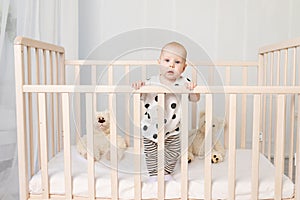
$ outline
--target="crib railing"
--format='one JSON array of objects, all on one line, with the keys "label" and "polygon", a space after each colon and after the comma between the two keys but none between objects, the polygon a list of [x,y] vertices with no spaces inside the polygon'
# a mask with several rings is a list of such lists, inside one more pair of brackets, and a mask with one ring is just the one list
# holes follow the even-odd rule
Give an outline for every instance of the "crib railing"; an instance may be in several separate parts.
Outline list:
[{"label": "crib railing", "polygon": [[[205,95],[206,127],[211,127],[213,113],[212,100],[213,95],[225,91],[229,96],[229,119],[228,124],[229,134],[228,157],[229,163],[228,170],[228,188],[229,194],[228,199],[235,199],[235,181],[236,151],[237,95],[240,94],[249,94],[253,99],[253,117],[252,146],[252,191],[253,199],[258,199],[259,173],[259,139],[260,129],[262,94],[276,94],[277,119],[276,124],[276,138],[275,164],[276,168],[275,181],[275,199],[281,199],[282,181],[282,176],[284,173],[284,168],[282,164],[285,158],[284,151],[285,132],[284,128],[286,124],[285,117],[285,106],[287,96],[291,94],[300,95],[300,87],[252,86],[245,87],[237,86],[212,87],[210,88],[199,86],[192,91]],[[70,142],[71,134],[68,128],[70,122],[68,109],[71,103],[70,97],[74,92],[84,94],[86,101],[86,117],[88,140],[87,148],[93,149],[92,122],[93,104],[93,93],[108,93],[113,96],[109,108],[110,113],[115,113],[115,103],[116,94],[121,93],[134,93],[133,103],[135,104],[134,111],[134,123],[137,125],[134,130],[135,137],[134,144],[134,151],[137,155],[141,155],[140,128],[138,125],[140,121],[140,93],[150,93],[154,91],[158,94],[158,102],[163,108],[164,94],[170,91],[160,87],[150,86],[146,86],[137,91],[128,86],[41,86],[23,85],[24,92],[33,93],[39,93],[39,109],[41,113],[45,113],[46,109],[45,97],[47,93],[62,93],[62,98],[64,137],[65,171],[66,192],[65,197],[72,198],[72,181],[70,157]],[[188,179],[187,156],[186,152],[188,141],[187,113],[188,107],[187,94],[191,92],[186,90],[186,88],[173,88],[172,93],[182,93],[182,119],[184,119],[181,129],[182,131],[182,148],[183,150],[181,160],[181,199],[188,199]],[[117,154],[115,150],[116,142],[116,120],[113,115],[111,126],[111,135],[110,140],[112,153],[111,158],[112,199],[118,199],[118,174],[117,170],[118,163]],[[211,199],[211,188],[212,184],[211,173],[211,139],[212,141],[211,129],[206,128],[205,159],[205,199]],[[94,166],[93,151],[88,156],[89,198],[95,198],[95,189]],[[137,156],[134,163],[135,169],[135,199],[141,199],[141,188],[140,157]],[[158,176],[158,199],[163,199],[165,193],[163,171],[159,171]],[[45,145],[47,132],[46,129],[41,129],[42,140]],[[48,177],[47,167],[42,164],[42,177]],[[163,149],[163,137],[158,137],[158,143],[159,149]],[[41,198],[51,197],[49,190],[45,189]],[[49,183],[47,179],[43,179],[42,182],[44,188],[49,188]],[[40,125],[46,125],[47,121],[41,114]],[[159,121],[159,129],[163,130],[163,117]],[[158,160],[163,163],[164,158],[163,154],[159,154]],[[297,142],[299,143],[299,128],[298,130]],[[158,169],[164,169],[161,164]],[[299,164],[296,169],[299,173]]]},{"label": "crib railing", "polygon": [[[81,121],[81,115],[85,114],[85,126],[88,137],[88,148],[93,149],[92,124],[93,114],[97,109],[98,100],[97,95],[104,94],[108,96],[108,110],[113,113],[116,109],[117,94],[128,94],[126,98],[128,114],[130,101],[133,105],[133,131],[134,136],[133,145],[128,137],[127,142],[133,146],[135,153],[140,154],[141,150],[140,129],[139,124],[142,112],[141,103],[139,98],[141,93],[150,93],[154,91],[159,94],[159,103],[163,108],[164,94],[171,92],[160,87],[146,86],[135,92],[130,86],[130,76],[124,77],[124,82],[118,85],[114,81],[115,66],[123,66],[127,74],[135,67],[142,68],[141,79],[145,79],[147,72],[146,67],[155,66],[157,62],[149,61],[117,61],[113,63],[105,61],[64,61],[64,49],[61,47],[26,38],[18,37],[15,42],[16,99],[17,107],[20,199],[37,198],[43,199],[50,198],[80,199],[72,194],[72,172],[70,149],[72,144],[71,113],[71,95],[75,96],[76,122]],[[229,183],[228,187],[229,199],[235,199],[235,172],[237,137],[240,136],[240,148],[249,148],[246,143],[247,135],[251,137],[252,161],[252,193],[253,199],[258,199],[258,177],[259,151],[264,152],[270,160],[275,159],[276,174],[275,181],[276,193],[273,199],[281,199],[282,179],[284,168],[282,164],[285,157],[285,146],[289,146],[289,177],[295,172],[295,199],[300,197],[299,185],[300,167],[300,132],[299,128],[300,120],[295,114],[300,109],[299,100],[300,88],[296,85],[297,75],[299,40],[260,50],[259,69],[256,62],[221,62],[189,63],[192,67],[190,73],[194,81],[199,82],[198,70],[203,68],[208,71],[206,75],[207,86],[197,86],[192,92],[201,93],[205,106],[207,128],[211,124],[215,109],[214,99],[216,94],[223,94],[226,100],[225,105],[225,117],[227,122],[224,132],[224,143],[229,153]],[[58,195],[50,194],[49,186],[48,161],[62,150],[64,151],[65,181],[65,195]],[[188,92],[185,88],[177,87],[172,89],[172,93],[181,93],[183,109],[182,116],[183,121],[181,129],[186,134],[189,128],[196,128],[198,108],[196,104],[191,105],[193,115],[189,116]],[[113,116],[111,126],[111,162],[114,167],[111,171],[112,188],[112,199],[118,199],[118,161],[115,149],[117,129],[116,125],[117,119]],[[293,49],[293,75],[285,75],[281,85],[280,74],[288,74],[289,68],[283,68],[285,73],[281,73],[282,63],[288,66],[289,55],[287,50],[283,60],[279,55],[277,61],[277,84],[267,84],[275,82],[273,70],[272,76],[268,76],[268,69],[272,69],[271,65],[265,64],[273,60],[276,53],[289,48]],[[205,199],[211,199],[212,186],[210,153],[212,136],[211,129],[206,128],[207,135],[205,146]],[[188,169],[186,152],[182,152],[181,163],[181,199],[188,199]],[[36,171],[41,169],[43,191],[42,195],[30,195],[28,189],[29,180]],[[89,197],[83,199],[95,199],[95,181],[93,151],[88,156]],[[135,156],[135,198],[141,199],[141,192],[140,157]],[[105,66],[108,75],[107,82],[98,84],[97,79],[97,68]],[[158,176],[158,199],[164,199],[164,180],[163,173],[160,169]],[[81,83],[82,78],[81,69],[87,66],[91,67],[91,82],[85,85]],[[74,80],[70,85],[66,85],[67,66],[75,67]],[[236,83],[233,78],[233,71],[238,68],[242,68],[239,72],[240,82]],[[188,140],[187,135],[182,133],[182,149],[186,149]],[[220,84],[216,84],[216,73],[225,74],[219,79],[226,80]],[[161,135],[158,139],[159,149],[163,149],[163,139]],[[286,134],[285,127],[294,127],[290,134]],[[260,77],[250,82],[250,78],[253,73]],[[289,145],[285,145],[285,140],[290,135],[291,140]],[[287,84],[288,77],[294,77],[291,85]],[[275,143],[272,143],[272,132],[276,132]],[[163,130],[163,119],[159,119],[159,126]],[[130,123],[126,122],[126,130],[130,132]],[[39,164],[35,164],[35,154],[37,154]],[[252,126],[251,132],[247,131],[246,126]],[[159,155],[158,161],[163,161],[163,155]],[[290,117],[290,122],[285,118],[287,112]],[[84,114],[80,106],[84,102]],[[293,165],[294,159],[296,164],[295,171]],[[247,122],[250,116],[251,123]],[[236,111],[241,110],[242,115]],[[132,101],[129,95],[133,95]],[[79,127],[75,130],[83,130]],[[161,164],[159,168],[164,169]]]},{"label": "crib railing", "polygon": [[[274,86],[299,86],[300,84],[299,72],[300,68],[300,37],[295,39],[286,41],[279,43],[266,46],[259,49],[259,85]],[[276,100],[273,95],[263,95],[262,110],[261,132],[263,139],[261,145],[262,152],[270,159],[273,157],[274,151],[277,149],[272,149],[273,145],[271,143],[277,136],[271,133],[276,132],[276,119],[274,114],[276,111],[274,104]],[[288,160],[288,175],[292,180],[295,176],[294,171],[294,162],[296,159],[294,152],[295,152],[295,135],[296,129],[294,128],[298,117],[298,112],[295,111],[297,107],[297,95],[293,95],[286,99],[285,110],[286,108],[286,116],[285,120],[290,124],[287,124],[284,130],[288,132],[285,139],[286,143],[285,155]]]}]

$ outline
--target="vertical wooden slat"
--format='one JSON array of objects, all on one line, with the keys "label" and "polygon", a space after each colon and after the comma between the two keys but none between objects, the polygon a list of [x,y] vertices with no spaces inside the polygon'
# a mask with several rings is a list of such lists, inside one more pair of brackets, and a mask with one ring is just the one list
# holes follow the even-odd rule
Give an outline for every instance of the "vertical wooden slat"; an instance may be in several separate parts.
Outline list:
[{"label": "vertical wooden slat", "polygon": [[140,124],[140,117],[141,111],[140,98],[140,94],[134,94],[134,102],[133,102],[135,106],[134,107],[134,142],[134,173],[135,171],[134,178],[134,198],[137,199],[142,199],[141,180],[141,143]]},{"label": "vertical wooden slat", "polygon": [[[80,93],[75,93],[74,96],[75,106],[74,104],[75,112],[75,129],[76,137],[75,135],[76,141],[78,141],[81,135],[81,101]],[[81,76],[80,73],[80,67],[81,66],[77,65],[73,68],[75,68],[74,79],[75,81],[75,85],[80,85]]]},{"label": "vertical wooden slat", "polygon": [[118,193],[119,189],[118,182],[118,162],[117,147],[117,143],[116,120],[116,114],[115,116],[116,110],[116,95],[114,94],[109,94],[109,110],[111,114],[110,117],[110,159],[112,167],[111,172],[111,185],[112,199],[118,199],[119,194]]},{"label": "vertical wooden slat", "polygon": [[[197,103],[195,102],[190,103],[193,105],[191,105],[192,113],[191,119],[192,123],[191,125],[193,130],[194,129],[195,129],[197,125]],[[193,67],[192,70],[192,81],[195,83],[197,83],[197,71],[195,67]]]},{"label": "vertical wooden slat", "polygon": [[[63,53],[59,53],[58,59],[59,59],[58,69],[57,71],[59,75],[59,84],[64,85],[66,84],[66,80],[65,73],[66,69],[65,62],[65,54]],[[61,112],[58,112],[58,126],[59,146],[59,152],[61,147],[60,142],[62,139],[63,134],[61,130],[62,130],[62,124],[61,122],[62,116]],[[61,109],[61,103],[60,95],[62,94],[58,94],[58,111],[62,110]]]},{"label": "vertical wooden slat", "polygon": [[[32,99],[32,93],[28,93],[27,96],[28,94],[28,126],[29,130],[30,146],[30,161],[31,175],[35,174],[34,173],[34,146],[33,125]],[[32,84],[32,71],[31,52],[31,48],[27,46],[27,80],[27,84],[30,85]]]},{"label": "vertical wooden slat", "polygon": [[[130,146],[130,117],[127,116],[131,116],[130,109],[129,95],[127,92],[125,95],[125,110],[124,114],[125,124],[125,140],[127,145]],[[125,68],[125,84],[130,84],[130,69],[129,65],[126,65]],[[135,103],[134,105],[136,105]]]},{"label": "vertical wooden slat", "polygon": [[229,102],[229,134],[230,132],[229,137],[228,156],[229,161],[228,166],[228,195],[229,193],[228,199],[235,199],[235,187],[236,167],[236,106],[236,94],[230,94],[229,97],[230,101]]},{"label": "vertical wooden slat", "polygon": [[69,94],[67,93],[63,93],[62,96],[62,111],[63,119],[64,143],[64,168],[65,188],[65,195],[66,199],[72,199],[72,177],[71,158],[71,144],[70,125],[70,120],[69,115],[70,117],[69,106]]},{"label": "vertical wooden slat", "polygon": [[48,147],[47,128],[46,101],[46,94],[44,93],[40,93],[38,94],[39,114],[39,118],[40,134],[41,154],[41,165],[42,185],[42,193],[43,199],[48,199],[49,197],[49,189],[48,170]]},{"label": "vertical wooden slat", "polygon": [[180,130],[182,131],[181,134],[181,199],[183,200],[187,200],[188,198],[188,161],[187,163],[188,157],[188,110],[188,94],[182,94],[181,96],[182,112],[181,121],[181,125]]},{"label": "vertical wooden slat", "polygon": [[[267,96],[266,94],[262,94],[261,96],[263,99],[262,103],[261,122],[261,136],[262,140],[260,142],[260,148],[262,153],[264,154],[265,152],[265,144],[266,126],[266,116],[267,100]],[[263,71],[264,69],[263,84],[265,86],[267,86],[267,75],[269,63],[269,53],[268,53],[264,55],[264,64]]]},{"label": "vertical wooden slat", "polygon": [[[225,94],[225,121],[229,122],[228,121],[229,117],[229,95],[227,94]],[[228,142],[229,132],[228,128],[229,130],[227,123],[224,128],[224,146],[226,150],[228,147]],[[226,71],[225,84],[226,86],[230,86],[231,78],[231,74],[230,67],[226,67]]]},{"label": "vertical wooden slat", "polygon": [[[258,83],[257,85],[259,86],[263,86],[265,82],[265,76],[264,74],[266,73],[265,68],[265,54],[260,54],[259,57],[258,74]],[[263,128],[263,120],[261,120],[260,123],[260,130],[264,129]],[[259,118],[263,119],[263,112],[261,112],[261,117]],[[263,103],[261,106],[261,110],[263,110]],[[262,100],[263,99],[263,95],[261,95]]]},{"label": "vertical wooden slat", "polygon": [[[36,60],[35,58],[36,66],[36,84],[41,84],[40,75],[40,70],[39,49],[35,48],[35,56]],[[37,156],[38,162],[38,168],[39,170],[41,165],[40,144],[40,135],[41,134],[37,134],[37,138],[38,158]],[[37,105],[36,103],[37,113],[37,119],[39,119],[38,103]],[[38,133],[40,133],[40,130],[38,125],[37,129]],[[36,95],[36,102],[38,102],[38,95]]]},{"label": "vertical wooden slat", "polygon": [[[54,94],[52,93],[50,93],[50,104],[49,102],[50,109],[51,127],[51,135],[52,153],[52,158],[55,154],[55,136],[54,119]],[[49,76],[50,85],[53,85],[53,52],[51,51],[49,51],[49,72],[50,72]]]},{"label": "vertical wooden slat", "polygon": [[260,110],[260,95],[254,95],[253,110],[253,124],[252,143],[252,173],[251,180],[252,196],[252,200],[254,200],[258,199],[258,184],[259,178],[258,180],[259,170],[259,147],[260,121],[260,115],[261,117]]},{"label": "vertical wooden slat", "polygon": [[[91,68],[91,84],[95,86],[96,86],[97,82],[97,70],[96,65],[92,65]],[[97,93],[94,93],[93,96],[93,107],[94,111],[97,111]]]},{"label": "vertical wooden slat", "polygon": [[[116,110],[116,95],[114,94],[109,94],[108,99],[109,97],[109,112],[111,113],[110,118],[110,159],[112,167],[111,172],[111,191],[112,199],[118,199],[119,194],[118,193],[119,189],[118,182],[118,167],[117,148],[116,150],[117,144],[116,121],[116,114],[115,116]],[[108,84],[112,86],[114,81],[113,76],[113,66],[111,65],[109,66],[108,67]]]},{"label": "vertical wooden slat", "polygon": [[87,150],[88,170],[88,185],[89,199],[95,199],[95,174],[94,165],[95,167],[94,158],[94,143],[93,124],[93,115],[94,117],[93,110],[93,94],[89,93],[87,93],[85,94],[86,102],[86,120],[87,140]]},{"label": "vertical wooden slat", "polygon": [[164,199],[165,188],[164,181],[164,136],[165,138],[164,129],[164,106],[165,98],[164,94],[158,94],[158,108],[159,106],[157,113],[158,111],[158,148],[157,152],[158,158],[158,199]]},{"label": "vertical wooden slat", "polygon": [[280,67],[281,53],[279,50],[277,53],[277,63],[276,78],[276,83],[278,87],[280,84]]},{"label": "vertical wooden slat", "polygon": [[[241,137],[240,146],[241,148],[245,148],[246,146],[246,128],[247,110],[247,94],[242,94],[242,101],[241,105],[242,109],[241,114]],[[243,80],[243,85],[246,86],[248,85],[248,67],[244,67],[243,70],[243,76],[242,74]]]},{"label": "vertical wooden slat", "polygon": [[205,126],[205,165],[204,172],[205,170],[204,179],[204,199],[206,200],[210,200],[212,197],[212,174],[211,163],[212,143],[212,111],[213,113],[212,106],[212,95],[210,94],[206,94],[205,103],[206,101],[205,118],[206,123]]},{"label": "vertical wooden slat", "polygon": [[[272,123],[273,113],[273,96],[271,93],[269,96],[269,101],[268,106],[269,104],[269,110],[268,117],[269,121],[267,129],[267,133],[266,133],[268,136],[268,143],[267,156],[269,160],[271,159],[271,155],[272,139],[272,127],[273,121]],[[273,86],[273,77],[274,59],[274,54],[272,51],[270,61],[270,86]]]},{"label": "vertical wooden slat", "polygon": [[288,61],[288,49],[285,49],[284,52],[284,83],[283,83],[285,87],[287,84],[287,75]]},{"label": "vertical wooden slat", "polygon": [[276,133],[276,140],[275,161],[275,168],[276,166],[275,175],[275,200],[277,200],[281,199],[282,193],[282,178],[284,167],[284,154],[285,138],[284,134],[285,130],[285,95],[278,95],[277,100],[277,110]]},{"label": "vertical wooden slat", "polygon": [[[295,178],[295,200],[299,200],[300,198],[300,118],[298,115],[297,122],[297,128],[296,145],[296,152],[295,163],[296,167]],[[298,105],[297,103],[298,109],[298,113],[300,113],[300,94],[298,94]]]},{"label": "vertical wooden slat", "polygon": [[257,85],[261,86],[263,81],[263,76],[264,70],[263,72],[264,66],[264,54],[259,54],[259,59],[258,68],[257,75],[258,79],[257,81]]},{"label": "vertical wooden slat", "polygon": [[[57,152],[60,152],[61,144],[61,136],[60,131],[61,133],[60,124],[60,112],[59,108],[60,102],[59,93],[56,93],[56,101],[55,99],[56,105],[56,117],[57,139]],[[59,56],[57,52],[55,54],[55,65],[56,75],[55,73],[56,80],[55,84],[58,85],[59,85]]]},{"label": "vertical wooden slat", "polygon": [[[288,176],[292,179],[293,177],[293,171],[294,153],[294,134],[295,116],[295,106],[296,96],[294,93],[292,96],[291,94],[290,112],[290,134],[289,153],[289,159]],[[294,86],[295,86],[296,82],[296,65],[297,49],[295,48],[293,48],[293,54],[292,73],[292,78],[291,85]]]},{"label": "vertical wooden slat", "polygon": [[43,84],[45,84],[46,86],[47,82],[47,63],[46,54],[46,50],[43,49],[42,52],[43,56],[42,54],[43,66]]},{"label": "vertical wooden slat", "polygon": [[19,195],[20,199],[28,199],[29,194],[28,181],[28,161],[26,132],[25,117],[25,104],[24,106],[25,99],[22,87],[24,83],[24,49],[22,45],[14,45],[15,65],[15,77],[16,83],[15,82],[16,93],[16,118],[18,122],[17,125],[17,132],[18,154],[18,161],[19,183]]}]

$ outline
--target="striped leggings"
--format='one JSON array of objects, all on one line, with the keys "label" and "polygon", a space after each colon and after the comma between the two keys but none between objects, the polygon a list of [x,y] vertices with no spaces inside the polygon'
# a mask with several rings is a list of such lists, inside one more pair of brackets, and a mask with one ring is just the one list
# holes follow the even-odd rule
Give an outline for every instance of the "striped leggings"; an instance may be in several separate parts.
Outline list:
[{"label": "striped leggings", "polygon": [[[170,174],[172,173],[174,169],[181,152],[180,135],[181,134],[176,134],[178,135],[169,136],[169,137],[165,139],[164,148],[165,149],[164,154],[164,167],[165,175]],[[144,145],[144,150],[146,163],[149,175],[152,176],[157,176],[158,172],[157,168],[158,164],[158,158],[157,154],[158,148],[158,144],[155,142],[151,140],[144,137],[143,139]]]}]

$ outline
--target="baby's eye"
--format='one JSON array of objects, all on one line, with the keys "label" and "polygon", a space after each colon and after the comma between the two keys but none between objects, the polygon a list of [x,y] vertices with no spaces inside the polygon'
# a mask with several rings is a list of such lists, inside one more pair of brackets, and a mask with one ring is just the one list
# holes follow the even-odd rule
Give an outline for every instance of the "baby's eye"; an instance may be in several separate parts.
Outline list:
[{"label": "baby's eye", "polygon": [[165,59],[165,62],[169,62],[169,59]]},{"label": "baby's eye", "polygon": [[180,61],[175,61],[176,64],[180,64]]}]

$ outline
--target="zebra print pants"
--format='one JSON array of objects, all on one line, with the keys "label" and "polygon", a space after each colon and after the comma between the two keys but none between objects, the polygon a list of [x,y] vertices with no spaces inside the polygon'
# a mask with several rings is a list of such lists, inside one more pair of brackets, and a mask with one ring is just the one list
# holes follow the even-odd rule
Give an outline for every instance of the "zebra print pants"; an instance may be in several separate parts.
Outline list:
[{"label": "zebra print pants", "polygon": [[[180,138],[180,134],[176,134],[176,135],[169,136],[169,137],[165,139],[164,148],[165,149],[164,154],[164,167],[165,175],[170,174],[172,173],[176,165],[177,161],[180,156],[181,150]],[[143,139],[144,145],[144,150],[146,163],[149,175],[152,176],[157,176],[158,172],[157,168],[158,166],[158,158],[157,154],[158,148],[158,144],[155,142],[149,139],[144,137]]]}]

